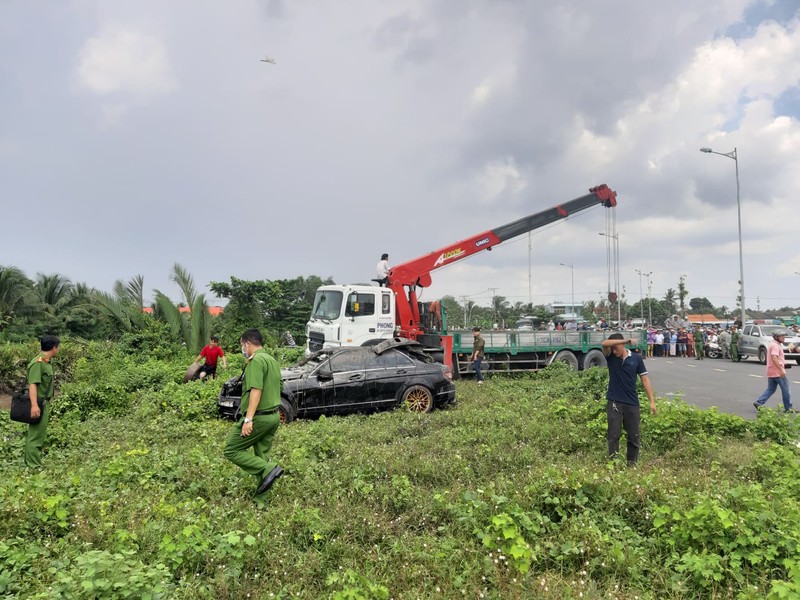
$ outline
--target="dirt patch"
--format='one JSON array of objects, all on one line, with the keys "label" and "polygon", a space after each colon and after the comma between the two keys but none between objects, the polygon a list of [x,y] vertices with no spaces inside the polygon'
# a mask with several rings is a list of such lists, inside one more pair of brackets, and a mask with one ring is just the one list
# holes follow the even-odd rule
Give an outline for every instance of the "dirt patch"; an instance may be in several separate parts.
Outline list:
[{"label": "dirt patch", "polygon": [[5,394],[0,394],[0,410],[10,410],[11,400],[11,395]]}]

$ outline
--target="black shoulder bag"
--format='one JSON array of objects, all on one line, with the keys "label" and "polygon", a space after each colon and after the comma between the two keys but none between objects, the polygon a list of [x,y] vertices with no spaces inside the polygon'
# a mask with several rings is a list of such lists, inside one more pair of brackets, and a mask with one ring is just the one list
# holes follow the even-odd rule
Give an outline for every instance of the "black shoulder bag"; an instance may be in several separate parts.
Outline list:
[{"label": "black shoulder bag", "polygon": [[13,421],[30,424],[37,424],[41,421],[41,416],[44,412],[45,399],[39,399],[39,405],[41,410],[39,418],[31,419],[31,402],[28,390],[24,390],[15,392],[12,397],[11,403],[10,418]]}]

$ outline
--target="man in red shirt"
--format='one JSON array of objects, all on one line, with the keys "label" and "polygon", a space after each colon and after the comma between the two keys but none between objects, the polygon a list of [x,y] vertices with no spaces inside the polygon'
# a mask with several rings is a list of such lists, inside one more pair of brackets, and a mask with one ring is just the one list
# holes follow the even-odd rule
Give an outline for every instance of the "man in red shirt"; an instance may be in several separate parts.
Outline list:
[{"label": "man in red shirt", "polygon": [[205,346],[202,350],[200,354],[194,361],[199,362],[204,357],[205,363],[198,371],[198,378],[202,379],[209,375],[214,379],[216,376],[216,370],[218,359],[222,357],[223,368],[227,369],[227,364],[224,352],[218,344],[218,336],[211,336],[210,340],[210,344]]}]

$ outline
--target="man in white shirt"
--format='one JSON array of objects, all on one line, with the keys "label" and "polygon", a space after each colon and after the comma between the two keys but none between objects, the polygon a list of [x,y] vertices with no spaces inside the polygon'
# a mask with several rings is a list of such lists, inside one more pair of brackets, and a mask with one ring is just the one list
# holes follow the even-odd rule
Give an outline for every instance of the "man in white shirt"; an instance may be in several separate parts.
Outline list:
[{"label": "man in white shirt", "polygon": [[383,286],[388,284],[389,267],[388,262],[389,257],[387,253],[381,254],[381,259],[378,263],[376,268],[377,276],[377,280],[380,286]]},{"label": "man in white shirt", "polygon": [[654,349],[655,351],[654,356],[663,356],[663,350],[664,336],[661,330],[658,330],[655,335],[654,342]]}]

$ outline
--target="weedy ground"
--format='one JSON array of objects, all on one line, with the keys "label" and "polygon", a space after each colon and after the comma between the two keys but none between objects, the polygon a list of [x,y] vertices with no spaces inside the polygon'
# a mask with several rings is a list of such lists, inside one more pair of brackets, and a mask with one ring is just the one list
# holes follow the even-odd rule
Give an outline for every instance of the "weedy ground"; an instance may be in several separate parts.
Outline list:
[{"label": "weedy ground", "polygon": [[422,415],[402,411],[302,420],[280,427],[273,451],[286,471],[261,504],[251,498],[256,482],[223,459],[222,446],[231,423],[217,419],[215,399],[221,381],[178,385],[185,360],[133,360],[106,348],[88,348],[64,366],[68,373],[55,404],[45,470],[36,474],[23,469],[21,456],[24,428],[0,412],[0,597],[53,598],[733,598],[792,598],[800,596],[800,505],[799,420],[766,410],[753,422],[714,411],[698,411],[678,401],[659,401],[659,416],[643,415],[641,461],[636,469],[606,458],[604,396],[607,373],[602,368],[576,374],[558,366],[518,378],[458,382],[458,406]]}]

